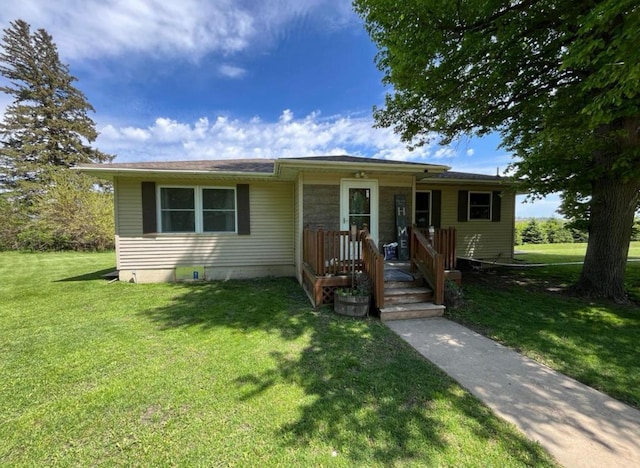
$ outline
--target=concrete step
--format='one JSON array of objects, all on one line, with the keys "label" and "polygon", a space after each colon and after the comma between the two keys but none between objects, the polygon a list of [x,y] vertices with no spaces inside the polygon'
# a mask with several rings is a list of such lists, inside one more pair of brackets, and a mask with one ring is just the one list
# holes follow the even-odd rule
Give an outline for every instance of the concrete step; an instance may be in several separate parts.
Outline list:
[{"label": "concrete step", "polygon": [[385,298],[385,304],[415,303],[432,301],[433,297],[433,292],[431,289],[424,287],[406,287],[402,288],[398,287],[392,288],[385,288],[384,294]]},{"label": "concrete step", "polygon": [[436,305],[430,302],[423,302],[421,303],[414,303],[393,305],[380,309],[380,318],[383,322],[388,321],[421,318],[426,318],[442,316],[446,307],[442,305]]}]

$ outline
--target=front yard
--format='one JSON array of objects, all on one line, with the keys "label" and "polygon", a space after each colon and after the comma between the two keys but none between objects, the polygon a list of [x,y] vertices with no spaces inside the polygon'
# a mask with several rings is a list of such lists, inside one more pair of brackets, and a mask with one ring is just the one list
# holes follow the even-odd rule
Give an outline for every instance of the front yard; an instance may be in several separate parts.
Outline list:
[{"label": "front yard", "polygon": [[287,279],[246,282],[141,285],[106,282],[99,275],[113,269],[114,254],[34,254],[0,253],[0,464],[14,466],[70,465],[325,466],[377,466],[400,465],[445,466],[553,466],[553,462],[539,446],[529,442],[428,362],[376,320],[354,320],[336,316],[327,309],[314,312],[297,283]]}]

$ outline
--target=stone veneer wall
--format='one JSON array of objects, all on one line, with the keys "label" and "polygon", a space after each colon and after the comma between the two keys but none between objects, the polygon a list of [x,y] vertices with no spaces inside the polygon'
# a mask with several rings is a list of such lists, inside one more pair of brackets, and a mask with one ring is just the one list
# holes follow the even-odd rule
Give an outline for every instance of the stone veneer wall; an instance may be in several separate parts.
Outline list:
[{"label": "stone veneer wall", "polygon": [[340,230],[340,185],[305,185],[303,189],[303,226],[313,229],[322,228],[326,230]]}]

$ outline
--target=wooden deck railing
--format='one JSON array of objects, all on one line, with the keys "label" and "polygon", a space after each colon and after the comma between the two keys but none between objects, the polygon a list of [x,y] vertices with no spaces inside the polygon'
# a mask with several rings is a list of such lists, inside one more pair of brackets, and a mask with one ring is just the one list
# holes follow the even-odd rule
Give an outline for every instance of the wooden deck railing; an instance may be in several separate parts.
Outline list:
[{"label": "wooden deck railing", "polygon": [[[372,294],[376,308],[384,308],[384,258],[366,229],[361,231],[356,241],[350,242],[350,231],[316,230],[306,228],[303,233],[303,260],[314,277],[325,278],[323,284],[328,287],[336,287],[333,283],[340,278],[327,278],[338,276],[350,275],[353,270],[367,272],[372,279],[374,287]],[[437,229],[430,240],[428,230],[412,228],[410,234],[411,268],[420,270],[426,280],[434,290],[434,302],[442,305],[444,301],[444,288],[445,270],[452,270],[456,268],[456,228]],[[314,293],[316,306],[322,296],[321,288]]]},{"label": "wooden deck railing", "polygon": [[349,231],[342,231],[324,230],[321,228],[317,230],[304,229],[303,238],[303,260],[312,270],[318,276],[346,274],[352,271],[354,262],[357,269],[361,269],[361,259],[359,253],[361,250],[362,241],[360,237],[354,242],[350,242],[349,235]]},{"label": "wooden deck railing", "polygon": [[373,286],[372,296],[374,302],[373,306],[381,310],[384,306],[384,257],[381,253],[367,230],[360,232],[360,237],[362,245],[362,261],[363,271],[369,274],[372,280]]},{"label": "wooden deck railing", "polygon": [[434,303],[439,305],[444,303],[444,278],[445,280],[444,256],[437,252],[424,235],[417,229],[411,230],[410,244],[412,269],[418,269],[433,289],[434,293]]},{"label": "wooden deck railing", "polygon": [[455,270],[457,267],[456,240],[456,229],[452,227],[442,229],[440,228],[436,229],[432,240],[428,229],[415,227],[412,229],[421,233],[437,252],[443,255],[444,267],[445,270]]},{"label": "wooden deck railing", "polygon": [[[330,281],[329,276],[337,276],[350,277],[354,267],[356,272],[361,271],[368,273],[372,280],[373,286],[372,296],[376,307],[380,308],[384,306],[384,256],[379,250],[367,229],[360,231],[355,241],[350,241],[350,231],[336,231],[319,229],[315,230],[306,228],[303,233],[303,260],[316,278],[324,278],[323,283],[332,288],[335,281]],[[317,305],[322,294],[316,292],[314,301]]]}]

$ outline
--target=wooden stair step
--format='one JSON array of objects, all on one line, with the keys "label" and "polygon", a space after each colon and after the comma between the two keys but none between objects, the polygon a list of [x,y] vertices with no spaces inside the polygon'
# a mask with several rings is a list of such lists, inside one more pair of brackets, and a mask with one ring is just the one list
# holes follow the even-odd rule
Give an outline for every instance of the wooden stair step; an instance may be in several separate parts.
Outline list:
[{"label": "wooden stair step", "polygon": [[413,287],[409,288],[405,287],[406,288],[385,288],[384,294],[385,300],[385,304],[426,302],[433,299],[433,292],[431,289],[424,287]]},{"label": "wooden stair step", "polygon": [[385,321],[409,319],[422,318],[438,317],[443,315],[445,309],[445,305],[437,305],[430,302],[420,302],[422,303],[399,304],[386,307],[380,310],[380,317],[381,321]]},{"label": "wooden stair step", "polygon": [[417,278],[412,281],[385,281],[384,285],[385,289],[405,288],[410,287],[419,287],[424,285],[424,281],[420,278]]}]

